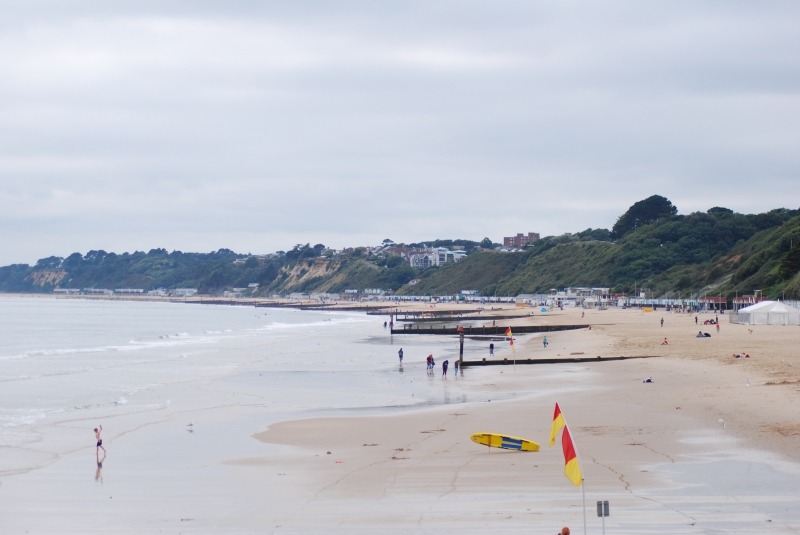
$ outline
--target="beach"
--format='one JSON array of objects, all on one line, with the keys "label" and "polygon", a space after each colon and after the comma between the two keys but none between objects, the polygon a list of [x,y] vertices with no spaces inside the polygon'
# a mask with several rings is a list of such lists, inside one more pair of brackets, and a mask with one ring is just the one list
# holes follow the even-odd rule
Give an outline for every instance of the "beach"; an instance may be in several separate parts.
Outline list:
[{"label": "beach", "polygon": [[[458,351],[456,337],[389,333],[381,326],[388,317],[357,313],[278,310],[275,325],[255,321],[246,336],[234,327],[254,314],[251,307],[195,307],[214,317],[186,320],[232,326],[229,336],[180,346],[186,368],[173,368],[174,384],[127,396],[127,403],[75,411],[63,420],[49,413],[31,428],[42,439],[14,447],[4,444],[5,471],[0,474],[0,527],[5,532],[55,533],[109,531],[183,533],[227,532],[232,533],[476,533],[488,530],[553,534],[565,524],[582,533],[582,492],[565,478],[560,443],[547,447],[554,405],[559,402],[575,441],[584,473],[589,533],[601,532],[594,505],[597,500],[609,500],[608,533],[790,533],[800,528],[798,381],[796,349],[800,331],[795,327],[737,325],[722,320],[719,333],[709,325],[695,326],[694,315],[619,309],[540,312],[506,306],[494,313],[535,313],[532,317],[497,321],[498,325],[588,324],[592,329],[546,333],[550,346],[544,349],[541,334],[517,335],[515,354],[504,341],[495,341],[496,359],[508,358],[507,366],[469,367],[456,377],[451,370]],[[504,433],[539,442],[542,450],[529,453],[486,448],[469,440],[475,432]],[[648,355],[653,358],[618,361],[513,366],[513,359]],[[109,453],[98,478],[90,427],[103,420]],[[426,375],[424,358],[429,352],[452,365],[448,377]],[[488,339],[466,338],[465,360],[488,358]],[[180,316],[191,305],[157,304]],[[155,354],[170,362],[173,349],[157,348]],[[401,372],[396,354],[400,346],[406,354]],[[698,329],[711,333],[711,338],[695,339]],[[732,359],[739,351],[751,354],[749,359]]]}]

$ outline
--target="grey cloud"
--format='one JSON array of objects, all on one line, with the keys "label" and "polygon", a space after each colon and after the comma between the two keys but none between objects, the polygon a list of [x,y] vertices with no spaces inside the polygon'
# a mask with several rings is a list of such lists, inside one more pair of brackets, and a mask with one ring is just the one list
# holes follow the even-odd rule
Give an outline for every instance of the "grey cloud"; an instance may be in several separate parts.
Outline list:
[{"label": "grey cloud", "polygon": [[514,3],[424,2],[399,4],[310,2],[221,4],[213,2],[111,4],[107,2],[25,3],[7,3],[0,33],[0,264],[97,248],[120,251],[157,247],[207,251],[221,247],[257,252],[284,249],[298,242],[321,242],[336,246],[375,243],[386,237],[408,241],[439,237],[498,238],[518,230],[557,233],[609,225],[631,203],[657,192],[671,198],[684,213],[720,204],[745,212],[800,205],[798,145],[800,63],[799,6],[787,3]]}]

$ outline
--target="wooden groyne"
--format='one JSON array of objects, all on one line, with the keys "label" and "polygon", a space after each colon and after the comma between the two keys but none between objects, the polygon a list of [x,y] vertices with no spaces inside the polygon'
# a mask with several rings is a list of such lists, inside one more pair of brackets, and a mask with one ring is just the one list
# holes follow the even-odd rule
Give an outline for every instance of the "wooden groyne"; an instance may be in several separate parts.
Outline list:
[{"label": "wooden groyne", "polygon": [[362,312],[366,311],[367,314],[373,315],[378,313],[373,311],[389,307],[387,306],[337,306],[333,303],[329,304],[298,304],[270,303],[258,303],[253,306],[268,308],[288,308],[302,310],[331,311],[357,311]]},{"label": "wooden groyne", "polygon": [[658,356],[643,356],[593,357],[563,358],[550,358],[544,359],[540,358],[532,359],[516,359],[516,362],[512,359],[494,360],[488,360],[484,359],[480,361],[462,361],[461,368],[468,367],[506,365],[551,364],[578,363],[599,362],[616,361],[632,359],[659,358],[663,356]]},{"label": "wooden groyne", "polygon": [[438,322],[473,321],[485,321],[511,319],[521,319],[534,317],[529,315],[500,315],[498,316],[463,316],[420,318],[411,318],[407,319],[403,318],[397,318],[396,321],[413,323],[420,322]]},{"label": "wooden groyne", "polygon": [[[367,313],[370,315],[393,315],[399,320],[401,316],[405,319],[411,318],[434,317],[453,317],[465,314],[478,314],[485,311],[478,309],[470,310],[466,309],[456,310],[437,310],[415,311],[406,311],[398,310],[396,306],[394,310],[383,310]],[[382,308],[386,309],[390,308],[390,306],[382,307]]]},{"label": "wooden groyne", "polygon": [[[410,324],[404,325],[402,329],[392,329],[390,334],[415,334],[438,335],[460,335],[459,327],[447,327],[443,325],[439,327],[432,325],[425,327]],[[548,332],[574,330],[588,328],[590,325],[541,325],[529,326],[511,326],[513,334],[518,334]],[[509,327],[505,326],[462,326],[464,336],[503,336]]]}]

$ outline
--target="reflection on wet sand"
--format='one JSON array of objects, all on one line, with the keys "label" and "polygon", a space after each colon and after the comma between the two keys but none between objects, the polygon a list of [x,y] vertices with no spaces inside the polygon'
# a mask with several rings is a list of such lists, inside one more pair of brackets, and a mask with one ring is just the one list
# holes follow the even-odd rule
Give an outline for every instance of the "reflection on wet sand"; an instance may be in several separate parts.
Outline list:
[{"label": "reflection on wet sand", "polygon": [[106,452],[100,460],[99,451],[96,455],[97,467],[96,469],[95,480],[101,484],[103,484],[103,480],[102,473],[103,463],[106,458]]}]

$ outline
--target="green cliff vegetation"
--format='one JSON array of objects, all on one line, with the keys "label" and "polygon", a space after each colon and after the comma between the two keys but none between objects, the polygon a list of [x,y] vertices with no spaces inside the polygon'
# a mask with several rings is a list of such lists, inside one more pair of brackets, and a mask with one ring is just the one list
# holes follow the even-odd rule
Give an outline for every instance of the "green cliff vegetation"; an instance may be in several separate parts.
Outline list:
[{"label": "green cliff vegetation", "polygon": [[[533,243],[521,254],[489,252],[473,255],[459,263],[428,271],[420,284],[415,287],[404,287],[400,292],[410,294],[455,293],[463,289],[478,289],[485,295],[517,295],[521,293],[547,293],[550,289],[571,286],[611,287],[613,292],[628,293],[644,287],[657,296],[688,294],[702,290],[715,295],[752,294],[757,288],[774,297],[800,298],[800,244],[800,210],[777,209],[766,213],[749,215],[735,213],[727,208],[715,207],[703,212],[680,216],[670,201],[659,195],[632,205],[630,210],[621,216],[611,232],[605,229],[591,229],[572,235],[550,236]],[[613,236],[622,236],[616,241],[612,241]]]},{"label": "green cliff vegetation", "polygon": [[[384,289],[407,295],[455,294],[462,290],[478,290],[484,295],[512,295],[543,292],[568,286],[602,286],[619,293],[645,289],[655,296],[678,296],[701,291],[713,295],[751,294],[758,289],[766,296],[800,299],[800,210],[778,209],[759,214],[739,214],[721,207],[679,216],[676,207],[665,197],[654,196],[634,204],[626,213],[621,215],[612,229],[590,229],[570,235],[548,236],[529,245],[523,253],[494,252],[492,240],[437,240],[412,244],[407,247],[441,247],[462,248],[471,254],[459,262],[419,272],[398,255],[374,256],[359,248],[332,257],[323,245],[298,244],[290,251],[260,258],[223,249],[209,253],[186,253],[156,249],[145,252],[115,254],[101,251],[40,259],[35,266],[20,264],[0,267],[0,292],[49,292],[56,288],[138,288],[145,289],[189,287],[211,294],[259,283],[254,295],[287,294],[291,292],[341,292],[346,289]],[[413,279],[420,279],[416,285],[407,284]]]}]

